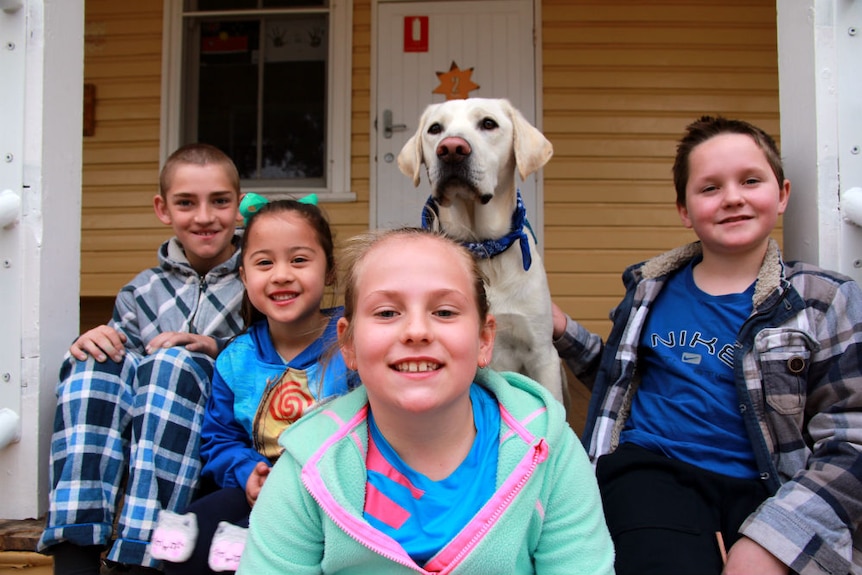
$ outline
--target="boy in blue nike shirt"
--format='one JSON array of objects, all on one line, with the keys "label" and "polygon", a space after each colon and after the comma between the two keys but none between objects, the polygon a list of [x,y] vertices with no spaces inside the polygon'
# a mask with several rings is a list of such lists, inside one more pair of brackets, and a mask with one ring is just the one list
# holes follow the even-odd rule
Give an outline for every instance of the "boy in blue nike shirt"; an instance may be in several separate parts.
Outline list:
[{"label": "boy in blue nike shirt", "polygon": [[605,514],[615,545],[617,574],[783,574],[847,573],[860,570],[858,525],[862,522],[862,437],[862,292],[852,279],[807,264],[784,261],[770,234],[787,205],[790,191],[776,144],[764,131],[743,121],[704,117],[689,125],[679,145],[673,171],[680,217],[700,240],[631,267],[623,275],[627,295],[611,315],[614,325],[606,344],[555,308],[555,346],[574,373],[593,390],[583,442],[596,466]]}]

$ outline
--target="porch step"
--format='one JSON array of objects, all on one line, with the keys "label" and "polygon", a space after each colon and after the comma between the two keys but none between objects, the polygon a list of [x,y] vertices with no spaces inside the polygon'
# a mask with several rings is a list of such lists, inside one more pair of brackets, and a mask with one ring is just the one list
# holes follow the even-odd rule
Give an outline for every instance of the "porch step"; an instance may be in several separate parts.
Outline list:
[{"label": "porch step", "polygon": [[44,519],[10,520],[6,520],[0,519],[0,551],[35,551],[37,544],[45,525]]},{"label": "porch step", "polygon": [[0,575],[52,575],[53,571],[53,561],[51,557],[33,552],[3,551],[0,554]]}]

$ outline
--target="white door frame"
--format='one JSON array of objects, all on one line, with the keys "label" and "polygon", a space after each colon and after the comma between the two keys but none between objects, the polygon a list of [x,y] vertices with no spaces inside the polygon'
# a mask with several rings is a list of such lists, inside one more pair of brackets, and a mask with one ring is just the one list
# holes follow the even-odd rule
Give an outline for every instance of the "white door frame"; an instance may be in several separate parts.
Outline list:
[{"label": "white door frame", "polygon": [[[417,3],[442,0],[371,0],[371,71],[369,133],[370,143],[369,169],[370,173],[369,188],[369,224],[371,228],[376,227],[377,183],[376,159],[378,154],[375,121],[382,112],[378,107],[377,88],[378,72],[377,67],[379,46],[377,42],[378,32],[378,7],[380,3],[396,2],[403,3],[408,2]],[[543,108],[542,93],[543,80],[542,71],[542,51],[541,0],[531,0],[533,7],[533,13],[535,25],[534,36],[534,59],[535,81],[534,88],[535,126],[542,131]],[[537,174],[536,189],[536,213],[529,215],[532,227],[537,237],[540,251],[544,244],[544,202],[543,169]],[[487,0],[490,8],[494,5],[494,0]]]}]

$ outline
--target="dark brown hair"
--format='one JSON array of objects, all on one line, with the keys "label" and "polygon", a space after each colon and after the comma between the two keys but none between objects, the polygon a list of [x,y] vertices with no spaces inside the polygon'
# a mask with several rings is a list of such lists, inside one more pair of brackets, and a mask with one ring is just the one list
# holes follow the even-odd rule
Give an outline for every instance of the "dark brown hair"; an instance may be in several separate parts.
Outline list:
[{"label": "dark brown hair", "polygon": [[192,143],[181,147],[172,153],[168,158],[160,173],[159,182],[160,194],[164,199],[171,186],[173,177],[177,168],[182,165],[192,165],[203,166],[214,164],[222,167],[233,189],[239,197],[240,187],[240,178],[235,164],[226,154],[216,147],[208,144],[200,143]]},{"label": "dark brown hair", "polygon": [[697,146],[714,137],[724,134],[739,134],[751,137],[764,154],[780,186],[784,184],[785,178],[780,153],[774,140],[763,130],[745,121],[728,119],[718,116],[703,116],[688,125],[685,133],[678,143],[675,160],[672,171],[676,193],[676,203],[680,206],[686,206],[686,188],[690,174],[689,169],[689,159],[692,152]]},{"label": "dark brown hair", "polygon": [[[318,241],[326,257],[326,284],[331,285],[335,280],[336,276],[333,237],[330,226],[323,212],[315,205],[303,203],[292,199],[280,199],[266,203],[253,213],[247,221],[245,229],[240,242],[240,248],[244,264],[248,238],[253,227],[261,218],[278,214],[292,212],[302,217],[314,231]],[[246,291],[243,296],[241,314],[246,330],[255,322],[265,318],[264,314],[253,307]]]}]

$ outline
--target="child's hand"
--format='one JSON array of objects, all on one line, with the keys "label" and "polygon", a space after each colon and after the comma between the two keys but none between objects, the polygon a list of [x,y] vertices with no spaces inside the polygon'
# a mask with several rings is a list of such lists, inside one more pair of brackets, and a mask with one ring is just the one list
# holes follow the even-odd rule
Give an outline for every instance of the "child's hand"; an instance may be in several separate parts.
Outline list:
[{"label": "child's hand", "polygon": [[250,507],[253,507],[264,483],[272,468],[264,462],[258,462],[252,473],[247,481],[246,488],[246,496]]},{"label": "child's hand", "polygon": [[100,325],[84,333],[75,341],[69,349],[70,354],[79,361],[85,361],[90,354],[97,362],[103,363],[109,358],[116,362],[122,361],[125,351],[126,335],[107,325]]},{"label": "child's hand", "polygon": [[162,332],[156,336],[147,344],[146,349],[147,354],[151,354],[158,349],[179,346],[184,346],[188,351],[201,352],[206,354],[213,358],[217,357],[218,351],[217,344],[212,337],[184,332]]},{"label": "child's hand", "polygon": [[742,537],[733,545],[728,553],[727,562],[721,574],[726,575],[746,575],[754,573],[761,575],[788,575],[789,568],[763,547],[747,537]]},{"label": "child's hand", "polygon": [[568,317],[562,309],[558,307],[556,303],[552,302],[553,334],[553,340],[556,341],[565,333]]}]

